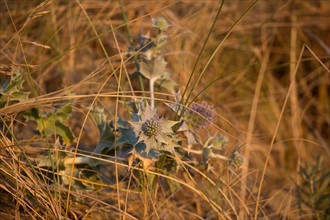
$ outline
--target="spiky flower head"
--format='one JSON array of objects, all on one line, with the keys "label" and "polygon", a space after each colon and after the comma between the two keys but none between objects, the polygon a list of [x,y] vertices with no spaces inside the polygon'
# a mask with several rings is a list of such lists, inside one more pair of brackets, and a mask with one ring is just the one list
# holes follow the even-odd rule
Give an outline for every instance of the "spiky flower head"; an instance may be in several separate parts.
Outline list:
[{"label": "spiky flower head", "polygon": [[167,22],[165,18],[161,17],[157,18],[152,18],[153,27],[154,27],[160,30],[161,31],[166,31],[171,25]]},{"label": "spiky flower head", "polygon": [[143,142],[146,146],[145,150],[148,154],[151,149],[160,150],[164,149],[163,145],[167,145],[172,143],[168,143],[173,132],[171,128],[178,122],[174,121],[167,120],[163,118],[159,118],[158,114],[156,109],[153,109],[147,104],[146,108],[140,112],[140,121],[136,122],[132,121],[129,122],[133,127],[135,133],[138,138],[137,143]]},{"label": "spiky flower head", "polygon": [[235,168],[240,168],[244,161],[244,156],[238,152],[236,150],[232,155],[229,162],[229,165]]},{"label": "spiky flower head", "polygon": [[185,116],[184,116],[188,125],[192,128],[204,128],[208,126],[214,119],[214,115],[213,111],[214,107],[206,102],[198,102],[190,105],[190,108],[186,111]]}]

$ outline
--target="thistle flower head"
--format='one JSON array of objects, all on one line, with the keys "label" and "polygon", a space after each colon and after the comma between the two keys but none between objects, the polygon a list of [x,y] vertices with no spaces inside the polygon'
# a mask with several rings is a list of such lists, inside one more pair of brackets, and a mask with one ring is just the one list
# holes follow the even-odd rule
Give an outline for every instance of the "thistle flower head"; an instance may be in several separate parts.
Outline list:
[{"label": "thistle flower head", "polygon": [[171,128],[173,126],[178,122],[172,121],[161,118],[157,115],[156,109],[152,109],[148,104],[145,109],[140,114],[140,121],[136,122],[132,121],[128,122],[133,126],[134,131],[138,138],[137,143],[143,142],[146,146],[145,150],[148,154],[151,149],[157,150],[162,149],[162,145],[168,144],[168,138],[173,132]]},{"label": "thistle flower head", "polygon": [[190,109],[186,111],[185,116],[184,116],[188,125],[192,128],[204,128],[208,126],[214,119],[214,115],[213,111],[214,107],[213,106],[208,104],[205,102],[202,102],[198,103],[194,103],[190,105]]},{"label": "thistle flower head", "polygon": [[142,126],[142,130],[144,134],[150,138],[153,136],[157,135],[160,131],[161,133],[161,128],[162,124],[160,123],[159,119],[155,118],[150,118],[152,119],[147,119]]}]

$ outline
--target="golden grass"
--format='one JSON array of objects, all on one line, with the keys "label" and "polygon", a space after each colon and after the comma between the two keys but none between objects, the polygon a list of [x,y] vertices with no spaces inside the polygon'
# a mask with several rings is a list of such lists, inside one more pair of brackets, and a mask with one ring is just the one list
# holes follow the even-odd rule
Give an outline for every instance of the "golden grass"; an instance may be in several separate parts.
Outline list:
[{"label": "golden grass", "polygon": [[[204,75],[192,92],[192,98],[213,82],[197,99],[207,101],[215,106],[217,119],[207,132],[218,132],[226,135],[230,141],[225,153],[230,152],[236,145],[245,144],[241,149],[245,159],[242,169],[228,170],[223,161],[211,159],[212,170],[205,170],[198,158],[193,164],[174,158],[182,166],[179,170],[171,172],[159,171],[145,171],[171,181],[174,187],[157,184],[155,189],[150,189],[147,183],[135,177],[140,167],[130,169],[118,160],[107,160],[98,155],[91,155],[102,162],[100,174],[106,181],[93,191],[75,190],[70,183],[69,187],[60,185],[49,171],[38,168],[37,162],[48,150],[59,151],[52,142],[32,135],[33,123],[26,123],[21,113],[33,107],[49,112],[60,102],[68,99],[73,100],[74,113],[69,122],[76,137],[75,143],[63,151],[72,151],[75,156],[87,155],[97,142],[98,130],[88,117],[90,108],[96,102],[102,105],[109,117],[120,115],[127,118],[119,108],[121,100],[129,100],[145,96],[149,97],[148,91],[142,91],[138,80],[131,80],[129,75],[135,71],[134,59],[127,54],[130,44],[119,2],[94,0],[78,1],[18,1],[1,0],[1,13],[0,64],[5,65],[20,65],[26,79],[25,90],[31,92],[29,100],[9,105],[1,109],[0,170],[0,219],[222,219],[292,219],[329,218],[313,207],[298,202],[297,189],[304,181],[299,173],[301,166],[315,163],[315,157],[323,156],[322,173],[329,172],[330,138],[329,134],[330,116],[330,51],[329,24],[330,4],[326,1],[259,1],[250,9],[255,1],[225,1],[218,19],[197,65],[192,82],[196,80],[206,66]],[[168,34],[170,38],[164,54],[174,81],[179,82],[178,90],[184,90],[201,49],[221,2],[217,1],[136,1],[122,0],[132,38],[136,42],[138,34],[144,34],[152,28],[150,17],[164,16],[172,25]],[[158,102],[170,102],[174,99],[169,93],[155,93]],[[24,157],[23,152],[28,156],[30,165]]]}]

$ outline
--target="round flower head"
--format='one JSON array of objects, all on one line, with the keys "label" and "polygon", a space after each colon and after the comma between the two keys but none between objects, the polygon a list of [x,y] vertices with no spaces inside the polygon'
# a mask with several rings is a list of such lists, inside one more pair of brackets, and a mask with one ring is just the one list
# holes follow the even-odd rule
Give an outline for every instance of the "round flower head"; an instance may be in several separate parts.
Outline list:
[{"label": "round flower head", "polygon": [[168,22],[167,22],[165,18],[161,17],[157,18],[152,18],[153,27],[154,27],[160,30],[161,31],[166,31],[171,25],[170,26]]},{"label": "round flower head", "polygon": [[214,119],[214,116],[213,111],[214,107],[213,106],[206,103],[206,102],[203,102],[199,103],[194,103],[190,105],[190,109],[187,110],[185,114],[185,118],[188,125],[192,128],[204,128],[208,126]]},{"label": "round flower head", "polygon": [[142,121],[136,122],[130,121],[129,123],[132,125],[136,135],[137,135],[138,139],[137,143],[144,142],[146,146],[145,152],[148,153],[152,149],[160,150],[163,144],[168,144],[168,135],[171,135],[173,133],[171,127],[175,125],[178,122],[168,120],[161,118],[157,115],[156,109],[152,109],[148,104],[143,112],[142,112],[140,117]]},{"label": "round flower head", "polygon": [[142,124],[142,132],[147,136],[150,138],[153,136],[157,135],[161,130],[162,126],[158,118],[152,118],[147,120]]},{"label": "round flower head", "polygon": [[240,168],[244,161],[244,159],[243,155],[237,152],[236,153],[235,151],[230,159],[230,164],[229,162],[230,166],[231,166],[235,168]]}]

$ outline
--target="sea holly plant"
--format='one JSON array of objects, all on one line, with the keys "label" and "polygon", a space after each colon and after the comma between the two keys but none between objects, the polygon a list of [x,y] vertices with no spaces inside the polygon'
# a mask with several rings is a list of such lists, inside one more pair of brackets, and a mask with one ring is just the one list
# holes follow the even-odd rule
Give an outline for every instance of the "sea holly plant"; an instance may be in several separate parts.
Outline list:
[{"label": "sea holly plant", "polygon": [[[73,170],[72,176],[76,178],[87,178],[100,181],[97,175],[101,161],[94,155],[101,157],[107,155],[113,157],[105,157],[101,160],[124,161],[129,167],[142,165],[143,169],[154,169],[158,171],[169,167],[163,165],[178,166],[174,158],[181,158],[188,161],[196,155],[204,165],[211,169],[209,161],[213,159],[223,160],[229,166],[238,168],[244,159],[238,152],[241,147],[236,147],[228,157],[223,154],[229,140],[221,134],[210,134],[205,138],[198,135],[201,129],[206,129],[213,124],[215,118],[214,113],[215,107],[205,102],[194,102],[188,107],[181,104],[181,94],[175,91],[176,83],[172,80],[166,61],[161,51],[166,42],[167,37],[165,33],[170,26],[164,18],[152,18],[153,27],[159,31],[155,37],[150,37],[150,33],[142,37],[149,43],[148,51],[141,47],[138,51],[142,58],[139,63],[138,70],[149,82],[150,98],[140,99],[129,101],[125,100],[125,104],[129,112],[130,118],[126,120],[119,115],[107,121],[107,113],[96,104],[90,112],[90,118],[96,123],[99,133],[99,139],[91,155],[73,157],[71,152],[60,153],[61,158],[55,166],[62,179],[62,184],[68,184],[67,175]],[[26,117],[37,121],[39,130],[43,130],[39,122],[56,124],[56,118],[63,118],[68,107],[64,106],[52,114],[41,114],[33,109]],[[164,102],[170,111],[165,111],[164,116],[159,113],[160,106],[155,101],[155,96],[154,92],[156,85],[167,90],[175,97],[175,101],[170,103]],[[156,176],[146,173],[139,173],[143,176],[147,176],[147,184],[155,184]],[[93,186],[84,184],[83,181],[74,181],[72,187],[83,188],[93,188]],[[39,166],[50,168],[50,163],[46,162],[50,159],[49,156],[40,161]],[[69,138],[65,138],[65,133],[61,135],[65,140],[72,140]],[[43,133],[49,133],[49,130],[44,130]]]}]

